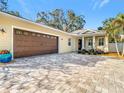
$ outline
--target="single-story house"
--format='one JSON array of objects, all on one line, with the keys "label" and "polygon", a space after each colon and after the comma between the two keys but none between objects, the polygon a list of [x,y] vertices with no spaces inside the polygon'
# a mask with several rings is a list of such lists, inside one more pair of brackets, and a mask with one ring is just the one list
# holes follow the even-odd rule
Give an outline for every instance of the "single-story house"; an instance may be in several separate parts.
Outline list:
[{"label": "single-story house", "polygon": [[81,30],[75,31],[71,33],[66,32],[56,29],[47,26],[42,24],[36,23],[26,19],[17,17],[6,13],[0,12],[0,50],[4,50],[5,49],[10,50],[13,56],[13,58],[20,57],[30,56],[35,55],[51,53],[64,53],[69,52],[76,51],[80,49],[88,49],[95,48],[100,49],[106,51],[108,51],[108,38],[105,33],[96,31],[88,30]]}]

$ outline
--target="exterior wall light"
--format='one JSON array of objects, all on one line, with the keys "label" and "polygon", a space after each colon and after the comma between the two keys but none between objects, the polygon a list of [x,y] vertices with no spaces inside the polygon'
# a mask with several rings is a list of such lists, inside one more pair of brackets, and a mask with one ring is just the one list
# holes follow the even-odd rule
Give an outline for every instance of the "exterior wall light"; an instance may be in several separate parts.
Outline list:
[{"label": "exterior wall light", "polygon": [[2,28],[0,28],[0,32],[5,33],[5,30]]},{"label": "exterior wall light", "polygon": [[1,26],[0,28],[0,32],[5,33],[6,32]]}]

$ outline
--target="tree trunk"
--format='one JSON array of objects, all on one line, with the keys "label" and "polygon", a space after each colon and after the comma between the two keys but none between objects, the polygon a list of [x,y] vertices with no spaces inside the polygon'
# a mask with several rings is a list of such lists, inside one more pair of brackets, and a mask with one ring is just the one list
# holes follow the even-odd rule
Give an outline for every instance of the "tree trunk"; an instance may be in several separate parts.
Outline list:
[{"label": "tree trunk", "polygon": [[116,38],[114,37],[116,49],[118,56],[120,56],[119,49],[118,48],[118,44]]}]

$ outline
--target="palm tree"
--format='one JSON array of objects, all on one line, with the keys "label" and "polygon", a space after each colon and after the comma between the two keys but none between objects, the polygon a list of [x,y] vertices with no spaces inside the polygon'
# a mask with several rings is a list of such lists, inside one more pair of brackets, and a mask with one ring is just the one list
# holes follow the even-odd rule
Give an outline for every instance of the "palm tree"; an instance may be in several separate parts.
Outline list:
[{"label": "palm tree", "polygon": [[106,23],[103,28],[104,31],[105,29],[107,36],[108,34],[108,36],[113,38],[115,43],[116,49],[118,56],[120,56],[119,50],[118,47],[118,41],[117,43],[118,35],[119,31],[118,31],[116,26],[112,24],[113,23],[109,21],[107,22]]},{"label": "palm tree", "polygon": [[[124,14],[118,14],[114,21],[113,22],[114,25],[117,26],[118,26],[119,33],[120,35],[124,35]],[[124,43],[122,39],[123,45],[122,57],[123,55],[124,57]]]}]

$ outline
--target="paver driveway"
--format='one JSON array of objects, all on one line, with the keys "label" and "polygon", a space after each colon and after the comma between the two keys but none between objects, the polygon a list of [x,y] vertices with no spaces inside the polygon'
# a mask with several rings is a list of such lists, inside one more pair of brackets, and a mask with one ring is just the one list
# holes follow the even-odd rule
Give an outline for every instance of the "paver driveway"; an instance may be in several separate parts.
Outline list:
[{"label": "paver driveway", "polygon": [[66,54],[55,54],[38,56],[23,58],[18,59],[14,60],[17,62],[5,65],[1,65],[0,70],[0,93],[124,93],[124,61],[122,60],[114,59],[106,57],[96,56],[86,55],[82,55],[73,53],[70,53]]}]

